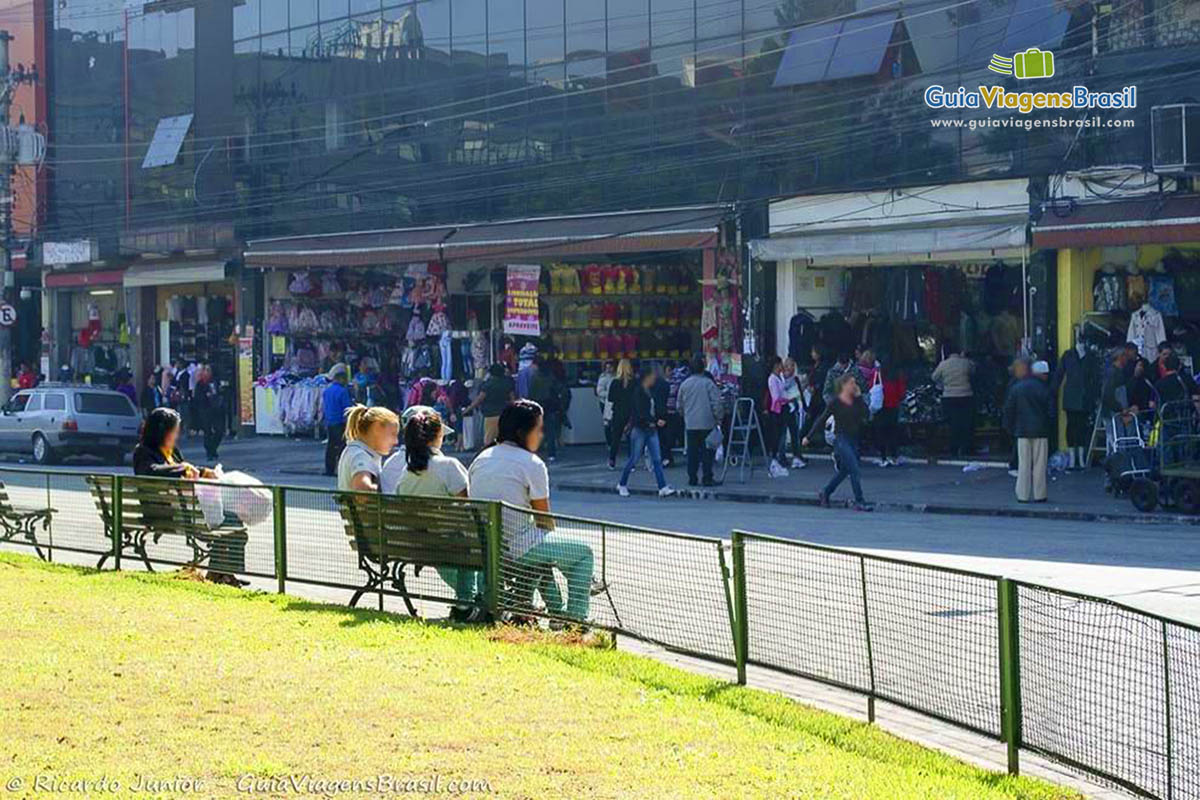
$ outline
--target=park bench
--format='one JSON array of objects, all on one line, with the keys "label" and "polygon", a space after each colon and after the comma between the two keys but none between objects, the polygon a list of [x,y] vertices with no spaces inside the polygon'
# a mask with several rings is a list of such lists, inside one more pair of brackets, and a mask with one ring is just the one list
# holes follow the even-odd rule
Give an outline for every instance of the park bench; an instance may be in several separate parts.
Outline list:
[{"label": "park bench", "polygon": [[342,492],[337,499],[347,538],[357,554],[359,568],[367,575],[366,583],[354,592],[349,604],[353,608],[364,594],[390,586],[402,599],[411,615],[418,616],[412,599],[427,599],[444,603],[444,599],[411,594],[406,585],[405,569],[411,567],[415,578],[425,567],[487,570],[487,506],[476,501],[450,497],[406,497]]},{"label": "park bench", "polygon": [[[153,570],[145,548],[149,537],[156,543],[164,537],[178,537],[192,550],[192,558],[188,565],[198,567],[207,562],[210,569],[226,572],[237,571],[214,562],[214,553],[218,560],[233,556],[235,548],[242,548],[247,538],[245,527],[237,522],[228,522],[211,529],[205,519],[193,482],[154,478],[127,478],[123,479],[122,502],[122,521],[119,539],[120,551],[132,550],[143,562],[149,572]],[[102,476],[87,476],[94,499],[110,540],[114,526],[113,502],[113,480]],[[105,554],[96,565],[101,569],[111,552]]]},{"label": "park bench", "polygon": [[34,509],[18,509],[13,506],[4,483],[0,479],[0,542],[8,542],[20,536],[32,543],[39,558],[47,560],[36,538],[35,530],[40,523],[44,531],[49,528],[52,516],[57,510],[49,507]]}]

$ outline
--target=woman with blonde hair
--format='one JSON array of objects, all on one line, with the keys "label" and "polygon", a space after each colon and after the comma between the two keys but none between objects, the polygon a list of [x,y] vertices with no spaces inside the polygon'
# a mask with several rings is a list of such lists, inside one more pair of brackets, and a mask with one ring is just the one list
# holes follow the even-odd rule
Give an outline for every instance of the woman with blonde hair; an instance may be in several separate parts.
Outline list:
[{"label": "woman with blonde hair", "polygon": [[396,446],[399,438],[400,420],[396,413],[384,407],[356,405],[346,411],[345,435],[346,446],[339,458],[337,469],[337,488],[342,491],[379,491],[383,460]]},{"label": "woman with blonde hair", "polygon": [[606,398],[611,409],[610,418],[608,422],[609,470],[616,469],[616,459],[621,442],[625,438],[631,411],[632,394],[638,385],[631,360],[623,357],[618,363],[615,374],[610,382]]}]

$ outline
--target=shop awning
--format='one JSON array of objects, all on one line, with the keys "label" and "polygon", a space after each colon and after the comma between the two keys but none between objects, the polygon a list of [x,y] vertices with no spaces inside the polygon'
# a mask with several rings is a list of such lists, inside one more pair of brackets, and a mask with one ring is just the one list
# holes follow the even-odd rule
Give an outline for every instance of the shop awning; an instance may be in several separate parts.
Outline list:
[{"label": "shop awning", "polygon": [[120,286],[125,273],[125,269],[110,269],[106,270],[50,270],[44,273],[44,287],[49,288],[82,288]]},{"label": "shop awning", "polygon": [[685,208],[516,220],[459,227],[442,246],[444,260],[512,260],[619,253],[700,249],[717,246],[720,224],[730,213],[724,205]]},{"label": "shop awning", "polygon": [[253,267],[280,267],[287,268],[331,266],[362,266],[375,264],[402,263],[436,260],[440,256],[438,245],[456,230],[450,226],[380,230],[278,238],[250,241],[244,254],[245,265]]},{"label": "shop awning", "polygon": [[898,15],[896,10],[843,20],[820,23],[795,30],[790,37],[773,82],[774,88],[802,85],[825,81],[873,75],[880,71],[885,53],[892,38]]},{"label": "shop awning", "polygon": [[714,248],[719,240],[720,226],[730,213],[727,206],[695,207],[511,220],[454,226],[384,230],[250,241],[244,256],[245,264],[252,267],[321,267],[362,266],[435,260],[513,262],[559,257]]},{"label": "shop awning", "polygon": [[751,254],[762,261],[798,260],[817,265],[890,265],[1019,257],[1025,248],[1028,219],[1027,181],[1022,179],[989,181],[868,192],[805,196],[775,202],[770,205],[770,238],[751,241]]},{"label": "shop awning", "polygon": [[202,262],[177,262],[134,265],[125,271],[123,284],[127,288],[193,283],[216,282],[224,281],[227,276],[226,261],[204,261]]},{"label": "shop awning", "polygon": [[1150,244],[1200,243],[1200,195],[1161,195],[1151,197],[1101,203],[1087,203],[1064,207],[1064,201],[1044,206],[1042,217],[1033,227],[1033,247],[1050,249]]}]

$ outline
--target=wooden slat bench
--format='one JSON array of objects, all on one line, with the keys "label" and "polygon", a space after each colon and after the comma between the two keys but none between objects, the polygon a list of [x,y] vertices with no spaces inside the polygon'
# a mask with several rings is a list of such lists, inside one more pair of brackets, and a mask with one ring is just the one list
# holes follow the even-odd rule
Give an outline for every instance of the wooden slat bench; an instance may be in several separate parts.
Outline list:
[{"label": "wooden slat bench", "polygon": [[35,530],[40,524],[44,531],[49,528],[55,509],[48,507],[33,509],[16,509],[9,498],[7,487],[0,480],[0,542],[11,541],[19,535],[32,544],[39,558],[48,560],[38,543]]},{"label": "wooden slat bench", "polygon": [[[180,537],[192,551],[192,559],[187,565],[199,567],[207,561],[209,570],[231,573],[244,571],[243,556],[247,535],[245,527],[239,523],[226,522],[215,528],[210,528],[205,519],[196,492],[196,484],[192,482],[156,478],[124,477],[122,481],[122,522],[120,534],[120,546],[123,552],[128,549],[141,558],[147,569],[153,571],[146,550],[147,538],[157,542],[165,536]],[[95,502],[111,539],[113,520],[112,483],[109,478],[88,476]],[[97,568],[102,567],[110,553],[100,559]]]},{"label": "wooden slat bench", "polygon": [[344,493],[336,496],[350,546],[356,551],[360,568],[367,576],[367,582],[355,591],[349,605],[355,606],[363,594],[390,586],[402,598],[411,616],[418,616],[405,582],[405,567],[412,567],[414,576],[418,576],[423,568],[449,568],[487,571],[487,505],[482,503],[459,498],[391,496],[360,493]]}]

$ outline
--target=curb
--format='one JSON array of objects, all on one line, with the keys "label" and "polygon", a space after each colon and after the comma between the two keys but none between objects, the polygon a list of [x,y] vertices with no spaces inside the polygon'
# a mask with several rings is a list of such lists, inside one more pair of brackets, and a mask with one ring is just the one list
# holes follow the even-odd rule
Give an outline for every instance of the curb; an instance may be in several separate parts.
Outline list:
[{"label": "curb", "polygon": [[[987,508],[887,501],[873,503],[876,511],[965,516],[987,516],[1081,522],[1134,523],[1148,525],[1184,525],[1200,527],[1200,515],[1162,514],[1130,514],[1024,508]],[[683,499],[819,507],[816,498],[791,494],[750,494],[721,488],[709,489],[686,487],[677,489],[675,497]],[[555,490],[586,493],[616,495],[612,487],[568,482],[554,482]],[[658,498],[657,490],[629,487],[630,495]],[[849,508],[849,503],[833,501],[834,508]]]}]

